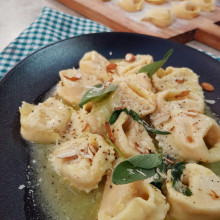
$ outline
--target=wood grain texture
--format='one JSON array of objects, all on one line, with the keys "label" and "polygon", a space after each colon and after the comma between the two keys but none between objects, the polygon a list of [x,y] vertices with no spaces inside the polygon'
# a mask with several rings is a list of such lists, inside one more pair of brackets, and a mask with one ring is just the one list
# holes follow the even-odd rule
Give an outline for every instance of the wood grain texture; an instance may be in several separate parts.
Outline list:
[{"label": "wood grain texture", "polygon": [[[210,25],[214,22],[220,21],[220,9],[218,6],[215,11],[211,13],[203,12],[201,14],[198,18],[188,21],[180,19],[183,24],[179,27],[172,26],[164,28],[147,28],[145,22],[137,22],[127,17],[125,13],[123,13],[117,8],[110,8],[104,3],[100,0],[57,0],[64,4],[85,16],[95,21],[105,25],[115,31],[126,32],[133,32],[137,33],[150,35],[167,39],[171,39],[178,42],[183,43],[189,42],[194,39],[194,35],[196,30],[201,27],[201,23],[202,25],[205,19],[205,25],[207,25],[206,30],[208,30]],[[216,26],[219,30],[220,32],[220,27]],[[211,36],[212,32],[208,35]],[[213,42],[213,39],[210,40]]]}]

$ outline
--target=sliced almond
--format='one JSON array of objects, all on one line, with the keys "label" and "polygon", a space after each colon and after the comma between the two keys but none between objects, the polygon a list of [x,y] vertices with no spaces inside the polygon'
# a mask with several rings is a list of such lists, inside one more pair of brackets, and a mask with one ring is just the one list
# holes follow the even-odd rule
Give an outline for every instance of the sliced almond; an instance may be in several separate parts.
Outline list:
[{"label": "sliced almond", "polygon": [[174,97],[177,98],[183,97],[189,94],[190,92],[190,90],[185,90],[187,91],[184,91],[179,94]]},{"label": "sliced almond", "polygon": [[213,199],[219,199],[219,195],[217,195],[217,193],[213,190],[210,191],[212,192],[208,195],[212,196]]},{"label": "sliced almond", "polygon": [[193,142],[193,138],[191,136],[187,136],[187,140],[191,143]]},{"label": "sliced almond", "polygon": [[176,79],[176,82],[180,84],[184,83],[185,81],[185,79],[181,79],[180,81],[180,79]]},{"label": "sliced almond", "polygon": [[125,56],[125,61],[130,62],[134,62],[136,58],[135,57],[132,53],[127,53]]},{"label": "sliced almond", "polygon": [[214,88],[211,84],[207,83],[202,83],[201,85],[204,90],[209,91],[214,91]]},{"label": "sliced almond", "polygon": [[109,63],[106,67],[106,71],[109,73],[114,73],[117,67],[117,64],[113,63]]},{"label": "sliced almond", "polygon": [[64,76],[65,78],[69,80],[75,82],[73,81],[77,81],[81,79],[82,78],[74,77],[70,77]]}]

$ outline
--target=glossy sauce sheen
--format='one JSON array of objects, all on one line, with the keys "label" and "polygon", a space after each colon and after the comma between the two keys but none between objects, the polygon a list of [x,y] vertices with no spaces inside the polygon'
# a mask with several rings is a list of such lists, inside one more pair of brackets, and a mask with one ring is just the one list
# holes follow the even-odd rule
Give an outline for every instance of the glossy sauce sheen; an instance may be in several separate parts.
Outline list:
[{"label": "glossy sauce sheen", "polygon": [[[101,201],[104,188],[105,178],[103,180],[99,185],[98,189],[93,190],[89,193],[82,191],[77,190],[76,188],[70,187],[63,181],[61,177],[56,174],[48,160],[48,155],[51,153],[55,146],[51,145],[43,145],[33,144],[29,143],[30,161],[30,167],[32,168],[33,172],[30,178],[31,183],[34,189],[35,201],[37,206],[39,204],[43,212],[46,216],[46,219],[67,220],[96,220],[99,208]],[[209,164],[203,163],[201,164],[207,167],[220,176],[220,162]],[[204,113],[218,121],[214,113],[210,109],[208,105],[206,105]],[[53,96],[56,89],[56,85],[47,93],[42,101],[46,100],[49,97]],[[116,62],[120,59],[116,60],[111,60],[111,62]],[[171,219],[167,215],[166,220]]]}]

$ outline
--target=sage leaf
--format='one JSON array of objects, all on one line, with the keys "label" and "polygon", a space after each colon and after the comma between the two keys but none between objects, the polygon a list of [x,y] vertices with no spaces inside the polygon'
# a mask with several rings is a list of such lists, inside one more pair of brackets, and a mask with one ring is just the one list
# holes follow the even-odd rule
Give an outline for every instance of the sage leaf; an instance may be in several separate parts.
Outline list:
[{"label": "sage leaf", "polygon": [[173,188],[177,191],[182,193],[187,196],[191,196],[192,194],[191,190],[186,186],[184,186],[180,180],[183,173],[183,171],[185,167],[185,162],[180,162],[178,163],[172,167],[171,172],[171,177],[173,184]]},{"label": "sage leaf", "polygon": [[158,130],[152,127],[146,122],[140,118],[140,117],[135,111],[131,110],[130,109],[129,114],[135,121],[136,121],[143,126],[145,126],[143,127],[147,130],[145,131],[156,134],[166,135],[171,134],[170,132],[166,131]]},{"label": "sage leaf", "polygon": [[117,86],[112,84],[112,85],[107,86],[107,87],[102,84],[97,84],[87,91],[86,92],[83,96],[79,104],[79,107],[82,108],[84,104],[88,103],[92,101],[99,101],[109,94],[117,89]]},{"label": "sage leaf", "polygon": [[146,65],[140,69],[138,73],[143,73],[143,72],[148,74],[149,78],[150,77],[160,69],[168,59],[171,54],[173,53],[173,49],[170,49],[166,54],[162,60],[154,62],[150,64]]},{"label": "sage leaf", "polygon": [[119,109],[114,111],[111,115],[109,119],[110,126],[111,125],[115,123],[115,122],[118,118],[122,111],[123,112],[127,112],[125,113],[129,114],[128,110],[125,108],[121,109]]},{"label": "sage leaf", "polygon": [[131,110],[129,111],[125,108],[123,109],[115,110],[111,115],[109,119],[110,126],[111,125],[115,123],[115,122],[118,118],[121,112],[125,112],[130,115],[133,119],[133,120],[138,122],[140,124],[145,128],[147,132],[150,132],[156,134],[166,135],[171,134],[170,132],[166,131],[158,130],[152,127],[146,122],[140,118],[140,117],[135,111]]},{"label": "sage leaf", "polygon": [[140,180],[146,179],[155,175],[155,169],[143,169],[132,164],[127,160],[125,160],[117,165],[113,172],[112,178],[112,182],[117,185],[125,184],[133,182]]},{"label": "sage leaf", "polygon": [[149,169],[157,167],[162,164],[162,155],[160,154],[139,154],[141,155],[137,155],[133,157],[127,159],[129,162],[135,166],[146,169]]}]

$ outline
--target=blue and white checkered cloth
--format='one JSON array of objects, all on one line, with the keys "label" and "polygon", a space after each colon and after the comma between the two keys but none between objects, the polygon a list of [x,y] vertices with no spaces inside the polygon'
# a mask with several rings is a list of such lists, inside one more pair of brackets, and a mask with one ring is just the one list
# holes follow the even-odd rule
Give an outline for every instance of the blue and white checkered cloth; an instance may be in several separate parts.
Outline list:
[{"label": "blue and white checkered cloth", "polygon": [[[102,32],[108,32],[112,30],[102,25],[87,19],[77,17],[68,15],[64,13],[45,7],[42,11],[38,18],[26,29],[11,43],[0,53],[0,78],[6,73],[14,66],[20,61],[33,52],[42,47],[57,41],[65,39],[71,37],[84,34]],[[220,58],[208,53],[207,54],[220,61]],[[201,51],[205,53],[207,52]]]},{"label": "blue and white checkered cloth", "polygon": [[88,19],[71,16],[66,14],[47,7],[44,7],[41,13],[31,25],[26,29],[11,43],[0,53],[0,78],[6,73],[14,66],[20,61],[33,52],[42,47],[57,41],[65,39],[71,37],[84,34],[102,32],[108,32],[112,30],[102,25],[92,21]]}]

